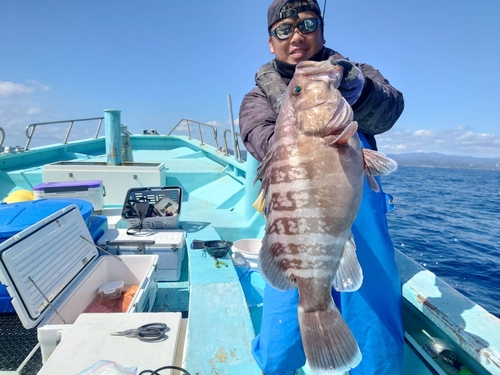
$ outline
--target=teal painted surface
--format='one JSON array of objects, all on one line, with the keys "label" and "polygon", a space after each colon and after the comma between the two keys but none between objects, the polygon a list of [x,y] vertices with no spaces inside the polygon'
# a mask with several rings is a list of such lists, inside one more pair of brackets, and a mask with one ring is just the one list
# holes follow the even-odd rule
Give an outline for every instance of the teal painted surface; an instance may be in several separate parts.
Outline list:
[{"label": "teal painted surface", "polygon": [[[250,343],[254,336],[252,327],[247,324],[246,319],[242,321],[242,316],[248,316],[248,311],[242,303],[241,287],[235,282],[228,283],[221,283],[198,285],[192,285],[191,292],[190,315],[186,348],[185,366],[190,373],[227,375],[236,374],[261,374],[260,370],[253,360]],[[204,321],[197,325],[196,321]]]},{"label": "teal painted surface", "polygon": [[255,335],[249,310],[245,301],[245,297],[237,274],[229,255],[221,259],[227,266],[215,267],[215,261],[201,250],[190,249],[190,244],[193,239],[208,241],[220,238],[217,233],[210,225],[199,230],[189,233],[187,238],[189,257],[190,303],[189,319],[184,364],[190,373],[227,375],[234,374],[261,374],[260,370],[254,361],[251,352],[251,341]]},{"label": "teal painted surface", "polygon": [[403,296],[421,316],[423,324],[427,324],[430,330],[439,330],[448,341],[449,347],[458,353],[462,351],[466,356],[470,356],[475,363],[471,363],[469,367],[473,370],[476,375],[485,374],[500,374],[500,320],[461,294],[455,289],[428,270],[424,268],[414,261],[400,253],[396,251],[396,257],[403,283]]},{"label": "teal painted surface", "polygon": [[104,110],[104,121],[105,129],[106,145],[107,163],[111,165],[122,165],[122,151],[121,128],[121,110]]},{"label": "teal painted surface", "polygon": [[433,375],[433,374],[422,361],[409,346],[405,343],[404,351],[403,364],[403,375]]},{"label": "teal painted surface", "polygon": [[245,219],[250,220],[254,214],[255,210],[252,206],[255,200],[257,199],[260,188],[260,181],[255,181],[257,174],[257,170],[260,163],[248,152],[247,159],[247,164],[246,169],[247,173],[245,183],[245,188],[246,193],[245,200]]}]

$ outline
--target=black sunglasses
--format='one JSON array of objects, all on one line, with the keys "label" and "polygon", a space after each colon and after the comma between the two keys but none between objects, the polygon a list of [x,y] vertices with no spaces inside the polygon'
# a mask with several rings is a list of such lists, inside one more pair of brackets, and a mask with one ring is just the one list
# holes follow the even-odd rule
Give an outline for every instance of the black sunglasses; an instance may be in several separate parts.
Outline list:
[{"label": "black sunglasses", "polygon": [[269,32],[269,36],[274,36],[280,40],[286,40],[292,36],[297,27],[301,34],[307,34],[315,32],[322,23],[320,19],[316,18],[308,18],[302,20],[295,25],[287,23],[284,23]]}]

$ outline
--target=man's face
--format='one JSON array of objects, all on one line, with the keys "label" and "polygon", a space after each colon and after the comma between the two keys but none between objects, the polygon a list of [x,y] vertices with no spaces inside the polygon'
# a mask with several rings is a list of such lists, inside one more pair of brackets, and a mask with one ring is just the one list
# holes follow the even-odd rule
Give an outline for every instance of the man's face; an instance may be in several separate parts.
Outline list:
[{"label": "man's face", "polygon": [[[299,62],[307,60],[321,50],[325,42],[322,30],[323,26],[319,26],[313,33],[303,34],[296,28],[293,32],[292,36],[285,40],[281,40],[274,36],[269,36],[269,44],[271,53],[275,55],[278,60],[291,64],[296,64]],[[292,17],[281,20],[275,23],[271,28],[272,31],[282,24],[287,24],[296,25],[302,20],[309,18],[319,18],[317,14],[310,11],[298,13],[299,19],[295,21]]]}]

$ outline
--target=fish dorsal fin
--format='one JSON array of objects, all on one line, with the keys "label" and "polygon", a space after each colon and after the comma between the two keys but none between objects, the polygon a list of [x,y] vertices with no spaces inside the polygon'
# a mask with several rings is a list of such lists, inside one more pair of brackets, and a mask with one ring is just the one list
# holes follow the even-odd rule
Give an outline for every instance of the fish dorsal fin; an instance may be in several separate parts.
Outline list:
[{"label": "fish dorsal fin", "polygon": [[365,176],[370,187],[370,188],[376,192],[380,191],[379,185],[373,176],[382,175],[387,175],[397,170],[397,163],[392,159],[388,157],[384,154],[373,150],[367,149],[362,150],[363,155]]},{"label": "fish dorsal fin", "polygon": [[332,283],[333,288],[340,292],[350,292],[358,290],[362,284],[363,278],[362,270],[357,258],[355,242],[351,232],[349,240],[345,244],[343,253],[338,266],[335,277]]}]

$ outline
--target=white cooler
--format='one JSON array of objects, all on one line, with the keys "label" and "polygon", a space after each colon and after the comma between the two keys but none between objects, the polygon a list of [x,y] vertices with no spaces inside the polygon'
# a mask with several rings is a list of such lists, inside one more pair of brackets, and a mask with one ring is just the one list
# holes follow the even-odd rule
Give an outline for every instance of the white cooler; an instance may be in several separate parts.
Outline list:
[{"label": "white cooler", "polygon": [[38,335],[44,361],[56,346],[61,330],[74,322],[77,318],[97,297],[99,287],[113,281],[122,280],[126,286],[139,285],[139,289],[135,294],[126,312],[136,312],[151,311],[157,293],[156,267],[158,260],[158,255],[139,256],[133,255],[98,257],[98,252],[86,225],[76,205],[72,205],[62,209],[24,230],[0,244],[0,281],[7,286],[7,290],[12,298],[12,303],[24,327],[28,329],[38,327]]},{"label": "white cooler", "polygon": [[126,229],[112,229],[104,233],[98,241],[99,246],[105,248],[111,252],[121,254],[155,254],[159,255],[157,274],[158,281],[176,281],[180,280],[182,262],[184,258],[185,250],[185,240],[186,234],[184,230],[151,229],[147,229],[134,235],[128,234]]}]

